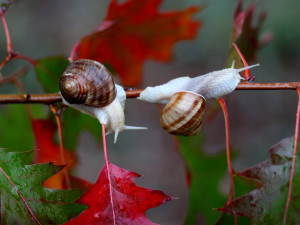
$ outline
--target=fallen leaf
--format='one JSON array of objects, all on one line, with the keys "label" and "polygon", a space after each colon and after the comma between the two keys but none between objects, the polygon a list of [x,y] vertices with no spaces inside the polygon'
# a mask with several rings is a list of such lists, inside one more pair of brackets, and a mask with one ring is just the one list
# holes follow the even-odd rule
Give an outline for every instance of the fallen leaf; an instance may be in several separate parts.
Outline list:
[{"label": "fallen leaf", "polygon": [[[257,188],[239,198],[235,199],[229,204],[219,209],[221,211],[236,215],[250,218],[252,222],[251,224],[282,224],[284,211],[288,192],[291,167],[292,163],[293,147],[293,138],[287,138],[282,140],[272,147],[269,151],[271,158],[253,167],[248,169],[241,173],[239,175],[260,183],[260,187]],[[298,197],[300,193],[300,173],[299,152],[296,158],[296,161],[292,197],[288,217],[287,224],[297,224],[300,222],[299,207],[300,203]]]},{"label": "fallen leaf", "polygon": [[[172,198],[160,191],[143,188],[135,185],[133,180],[140,176],[139,174],[120,168],[108,162],[110,174],[108,173],[106,165],[102,168],[97,181],[88,192],[87,192],[76,202],[90,206],[89,208],[73,219],[65,223],[64,225],[87,224],[85,225],[92,224],[105,225],[109,224],[126,225],[152,225],[156,224],[146,218],[145,214],[146,210],[160,205],[172,199]],[[113,212],[115,216],[115,224],[113,218]],[[109,178],[111,181],[111,185],[109,185]]]},{"label": "fallen leaf", "polygon": [[[84,206],[77,203],[73,203],[81,194],[81,190],[55,190],[47,188],[42,185],[45,180],[60,171],[65,166],[57,166],[52,163],[45,163],[29,165],[26,163],[30,162],[32,152],[10,152],[6,150],[0,150],[0,166],[5,171],[21,194],[23,195],[34,214],[42,224],[60,224],[72,218],[77,215],[87,207]],[[1,171],[0,173],[1,217],[1,222],[4,224],[16,224],[29,225],[33,224],[33,219],[21,198],[8,180]]]},{"label": "fallen leaf", "polygon": [[75,59],[85,58],[95,60],[108,65],[119,75],[123,85],[128,86],[136,86],[140,84],[142,76],[142,67],[145,60],[150,59],[161,61],[167,61],[171,59],[172,52],[172,48],[177,41],[194,39],[201,24],[199,21],[191,21],[191,17],[200,10],[200,6],[191,7],[181,11],[164,12],[162,13],[158,11],[159,6],[164,0],[128,0],[119,4],[117,0],[112,0],[109,7],[107,16],[100,24],[93,33],[82,38],[79,43],[75,46]]}]

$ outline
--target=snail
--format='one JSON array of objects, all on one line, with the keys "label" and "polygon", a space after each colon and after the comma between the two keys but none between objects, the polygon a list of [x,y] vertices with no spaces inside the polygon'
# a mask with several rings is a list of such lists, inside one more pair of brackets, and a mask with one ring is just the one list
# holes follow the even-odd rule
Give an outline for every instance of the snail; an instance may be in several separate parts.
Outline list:
[{"label": "snail", "polygon": [[114,143],[116,143],[119,132],[132,129],[148,129],[145,127],[140,127],[128,126],[124,124],[125,117],[124,113],[126,94],[123,88],[115,83],[111,74],[107,68],[97,61],[85,59],[81,59],[70,63],[66,69],[60,77],[59,86],[63,101],[64,104],[90,115],[98,119],[100,123],[105,125],[106,129],[108,130],[107,134],[114,133]]},{"label": "snail", "polygon": [[[217,99],[234,91],[240,81],[244,79],[240,76],[239,72],[246,70],[259,65],[257,64],[238,69],[234,69],[234,61],[232,67],[225,69],[208,73],[203,75],[192,78],[188,77],[182,77],[176,78],[162,85],[152,87],[148,87],[142,92],[138,98],[140,100],[155,103],[167,104],[161,114],[161,122],[164,129],[172,134],[186,136],[196,134],[200,129],[205,106],[205,99]],[[190,125],[190,124],[189,119],[185,120],[188,124],[185,126],[190,127],[190,131],[186,131],[182,132],[182,129],[174,129],[170,130],[169,126],[176,124],[182,116],[191,117],[198,116],[198,129],[195,131],[194,125]],[[197,101],[193,98],[199,99],[201,97],[200,103],[204,105],[200,107],[202,111],[195,114],[190,114],[191,112],[196,113],[191,110],[191,101]],[[184,102],[182,99],[178,100],[178,96],[183,96],[183,93],[187,92],[196,94],[195,95],[185,94],[184,95]],[[165,118],[168,118],[168,126],[164,125]],[[173,110],[165,110],[165,108],[169,108],[174,106]],[[181,113],[178,113],[176,107],[180,107]],[[194,102],[195,107],[199,107],[198,103]],[[182,111],[182,108],[186,109],[186,113]],[[170,115],[173,111],[177,115]],[[186,103],[186,108],[181,106]],[[168,115],[163,115],[168,111]],[[192,100],[187,100],[188,98],[192,98]]]},{"label": "snail", "polygon": [[199,132],[202,124],[202,119],[204,112],[206,101],[203,96],[200,95],[193,92],[186,91],[182,91],[174,94],[166,105],[162,110],[160,119],[162,126],[165,130],[171,134],[178,135],[188,136],[196,134]]}]

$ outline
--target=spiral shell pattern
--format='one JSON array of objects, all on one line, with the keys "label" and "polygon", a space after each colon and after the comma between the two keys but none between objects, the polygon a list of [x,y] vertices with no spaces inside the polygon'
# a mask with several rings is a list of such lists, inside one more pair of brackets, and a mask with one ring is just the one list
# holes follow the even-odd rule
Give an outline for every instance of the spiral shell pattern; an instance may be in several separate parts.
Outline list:
[{"label": "spiral shell pattern", "polygon": [[69,64],[69,65],[61,76],[59,84],[61,93],[64,98],[68,103],[73,104],[82,104],[93,107],[103,107],[111,103],[115,99],[117,94],[114,81],[111,74],[107,68],[106,68],[100,63],[96,61],[85,59],[80,59]]},{"label": "spiral shell pattern", "polygon": [[205,108],[206,102],[203,96],[200,95],[193,92],[185,91],[181,91],[183,92],[178,92],[173,95],[162,111],[160,119],[162,126],[165,130],[171,134],[176,135],[188,136],[197,134],[200,130],[202,124],[202,120]]}]

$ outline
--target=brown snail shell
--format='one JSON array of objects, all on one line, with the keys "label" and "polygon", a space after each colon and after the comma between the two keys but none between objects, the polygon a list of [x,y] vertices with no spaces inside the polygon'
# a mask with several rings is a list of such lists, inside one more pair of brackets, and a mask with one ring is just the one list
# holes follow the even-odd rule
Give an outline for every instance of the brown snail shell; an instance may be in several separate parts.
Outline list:
[{"label": "brown snail shell", "polygon": [[174,94],[166,105],[162,110],[160,119],[162,126],[165,130],[171,134],[175,135],[179,135],[188,136],[197,134],[200,130],[202,124],[202,120],[205,108],[206,102],[203,96],[200,95],[193,92],[186,91],[182,91]]},{"label": "brown snail shell", "polygon": [[80,59],[69,64],[69,65],[63,73],[60,79],[59,84],[60,90],[63,97],[68,103],[73,104],[82,104],[93,107],[103,107],[111,103],[116,97],[117,92],[115,86],[115,84],[111,74],[107,68],[99,62],[92,60],[84,59]]}]

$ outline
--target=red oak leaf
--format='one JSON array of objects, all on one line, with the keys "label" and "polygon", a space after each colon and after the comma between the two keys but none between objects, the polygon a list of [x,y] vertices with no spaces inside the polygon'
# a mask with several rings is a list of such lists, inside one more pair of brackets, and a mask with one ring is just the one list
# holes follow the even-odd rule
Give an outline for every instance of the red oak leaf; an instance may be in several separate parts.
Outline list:
[{"label": "red oak leaf", "polygon": [[73,219],[65,223],[64,225],[77,225],[88,224],[106,225],[110,224],[123,225],[131,224],[129,225],[156,225],[145,217],[145,212],[150,208],[155,207],[172,199],[172,198],[160,191],[143,188],[135,185],[133,180],[140,176],[139,174],[120,168],[108,162],[109,174],[106,165],[102,168],[97,181],[90,190],[81,197],[78,201],[78,203],[89,205],[89,208]]},{"label": "red oak leaf", "polygon": [[72,55],[76,53],[75,59],[86,58],[96,60],[108,65],[119,74],[122,84],[128,86],[137,86],[141,82],[142,70],[142,65],[146,59],[152,59],[160,61],[167,61],[171,59],[172,47],[178,40],[194,39],[201,24],[199,21],[191,21],[191,17],[200,10],[200,6],[191,7],[181,11],[166,12],[162,13],[158,12],[158,8],[163,0],[129,0],[119,4],[116,0],[112,0],[109,7],[107,16],[100,24],[94,32],[82,38],[78,44],[74,47]]},{"label": "red oak leaf", "polygon": [[[57,130],[57,126],[50,120],[32,120],[32,125],[36,143],[36,149],[34,159],[34,163],[54,162],[54,165],[60,165],[68,162],[68,167],[73,167],[76,161],[75,155],[71,152],[65,149],[64,154],[66,162],[63,162],[62,159],[59,146],[54,142],[54,137]],[[64,180],[63,170],[61,171],[44,182],[44,186],[55,189],[62,189],[66,188]]]},{"label": "red oak leaf", "polygon": [[256,25],[253,25],[255,8],[254,4],[249,5],[246,11],[242,9],[243,0],[239,0],[236,8],[234,14],[233,28],[232,35],[232,43],[236,42],[244,56],[247,61],[251,61],[255,59],[255,55],[258,49],[271,41],[272,37],[271,32],[266,32],[260,39],[259,35],[262,25],[266,17],[266,12],[260,13]]}]

